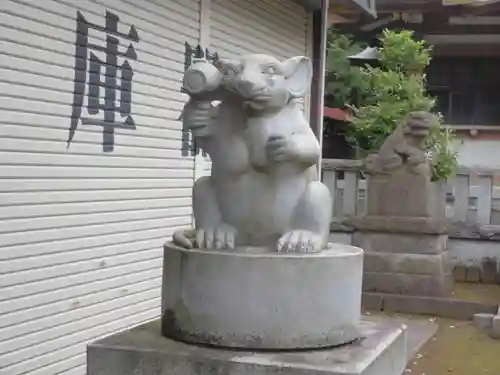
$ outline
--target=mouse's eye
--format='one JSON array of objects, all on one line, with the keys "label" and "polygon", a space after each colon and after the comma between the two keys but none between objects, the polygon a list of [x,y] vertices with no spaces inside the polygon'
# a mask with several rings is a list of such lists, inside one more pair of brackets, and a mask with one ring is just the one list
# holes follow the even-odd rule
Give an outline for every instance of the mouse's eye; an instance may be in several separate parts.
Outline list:
[{"label": "mouse's eye", "polygon": [[271,64],[269,65],[268,65],[263,69],[263,73],[271,75],[275,75],[279,73],[279,72],[276,66]]}]

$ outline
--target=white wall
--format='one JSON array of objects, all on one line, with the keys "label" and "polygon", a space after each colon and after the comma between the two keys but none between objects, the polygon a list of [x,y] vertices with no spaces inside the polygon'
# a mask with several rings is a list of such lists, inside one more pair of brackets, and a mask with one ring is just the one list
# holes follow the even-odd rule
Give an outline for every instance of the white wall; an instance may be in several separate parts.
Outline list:
[{"label": "white wall", "polygon": [[459,164],[468,167],[476,167],[500,169],[500,140],[494,140],[472,139],[467,138],[457,141],[457,149],[459,152],[458,158]]},{"label": "white wall", "polygon": [[[193,157],[181,155],[182,124],[178,117],[188,97],[180,91],[184,66],[185,41],[194,47],[199,43],[223,55],[267,51],[281,58],[304,54],[307,49],[307,14],[291,0],[0,0],[0,358],[0,375],[85,375],[85,349],[89,341],[159,317],[161,300],[162,246],[174,230],[192,225],[191,190],[196,172]],[[87,88],[88,68],[75,46],[85,45],[84,31],[77,27],[77,15],[96,25],[104,26],[107,11],[118,17],[119,50],[124,54],[131,38],[138,58],[128,58],[134,70],[131,99],[122,99],[131,105],[136,128],[117,128],[114,133],[114,148],[103,151],[103,127],[79,122],[69,147],[67,143],[71,119],[81,119],[73,113],[75,86]],[[87,41],[98,46],[106,45],[106,33],[92,25]],[[127,33],[133,24],[140,40]],[[89,92],[77,94],[77,98],[86,100]],[[213,37],[213,43],[206,42],[207,35]],[[122,62],[108,64],[118,68]]]}]

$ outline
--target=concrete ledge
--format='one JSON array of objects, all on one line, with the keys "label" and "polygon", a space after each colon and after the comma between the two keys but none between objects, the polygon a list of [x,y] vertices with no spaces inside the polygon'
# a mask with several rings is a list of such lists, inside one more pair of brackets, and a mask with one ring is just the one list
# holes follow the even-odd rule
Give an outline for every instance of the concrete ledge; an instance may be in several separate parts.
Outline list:
[{"label": "concrete ledge", "polygon": [[449,225],[450,230],[449,233],[450,238],[462,239],[466,239],[480,241],[500,241],[500,225],[487,225],[471,224],[459,222],[450,222]]},{"label": "concrete ledge", "polygon": [[444,273],[437,275],[422,275],[398,273],[384,273],[365,271],[363,277],[363,291],[367,292],[386,293],[391,293],[399,295],[431,296],[436,297],[443,297],[451,295],[453,288],[453,278],[451,273]]},{"label": "concrete ledge", "polygon": [[413,254],[440,254],[446,250],[447,244],[447,235],[429,235],[402,233],[380,233],[364,231],[357,231],[352,236],[352,244],[362,248],[366,254],[371,253]]},{"label": "concrete ledge", "polygon": [[450,318],[465,320],[471,320],[476,313],[485,313],[496,314],[499,306],[486,303],[457,300],[448,298],[430,297],[411,296],[377,293],[370,293],[364,292],[362,301],[364,309],[378,311],[422,314]]},{"label": "concrete ledge", "polygon": [[497,268],[497,260],[493,261],[489,258],[485,258],[483,261],[482,267],[476,266],[470,266],[458,265],[454,267],[453,272],[454,280],[460,282],[476,283],[489,284],[500,284],[500,269]]},{"label": "concrete ledge", "polygon": [[382,311],[384,306],[384,294],[370,293],[367,292],[362,294],[362,308],[366,310],[375,311]]},{"label": "concrete ledge", "polygon": [[427,217],[401,217],[379,216],[370,216],[354,216],[347,219],[343,222],[346,225],[355,228],[355,230],[388,233],[393,233],[432,234],[446,234],[449,230],[449,226],[447,220],[438,220]]},{"label": "concrete ledge", "polygon": [[320,350],[294,351],[266,351],[268,352],[217,349],[209,347],[190,345],[165,338],[160,335],[160,321],[151,322],[105,338],[90,344],[87,348],[87,375],[121,375],[174,374],[178,375],[211,374],[266,375],[272,374],[307,375],[401,375],[415,347],[428,339],[428,333],[423,338],[415,337],[409,348],[407,329],[400,323],[393,320],[379,321],[365,319],[361,325],[363,338],[353,343],[339,347]]},{"label": "concrete ledge", "polygon": [[[490,241],[499,242],[500,240],[500,225],[481,225],[464,223],[447,220],[446,223],[446,229],[443,233],[447,233],[449,238],[461,240]],[[355,227],[353,225],[363,218],[361,217],[352,217],[347,219],[339,218],[334,218],[330,225],[330,232],[340,232],[351,233],[359,229],[377,232],[395,232],[392,230],[381,230],[381,225],[387,225],[385,224],[375,223],[368,228]],[[408,233],[420,233],[429,234],[427,230],[422,231],[416,230],[409,230]],[[396,220],[399,218],[392,218],[392,220]],[[430,234],[435,234],[431,230]],[[366,225],[360,224],[363,227]],[[440,226],[444,225],[442,222]]]},{"label": "concrete ledge", "polygon": [[421,275],[438,275],[450,272],[449,254],[447,250],[439,254],[410,254],[398,253],[366,252],[364,256],[364,270],[370,272],[399,273]]}]

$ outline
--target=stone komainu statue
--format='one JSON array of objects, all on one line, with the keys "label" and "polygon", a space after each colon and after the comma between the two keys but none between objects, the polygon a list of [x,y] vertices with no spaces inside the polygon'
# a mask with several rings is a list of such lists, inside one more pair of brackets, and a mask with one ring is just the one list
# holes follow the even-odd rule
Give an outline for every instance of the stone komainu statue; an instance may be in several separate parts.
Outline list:
[{"label": "stone komainu statue", "polygon": [[[322,250],[327,244],[332,206],[329,189],[317,179],[316,164],[320,155],[320,147],[297,101],[309,90],[312,73],[312,65],[307,57],[294,57],[281,62],[271,56],[255,54],[245,56],[235,61],[219,60],[212,65],[205,60],[196,60],[184,75],[184,90],[191,96],[183,111],[184,126],[191,131],[200,147],[210,155],[212,163],[211,175],[197,180],[193,189],[193,206],[196,229],[174,233],[174,243],[187,248],[232,249],[236,246],[260,246],[269,247],[281,252],[309,252]],[[213,105],[214,100],[219,102],[218,106]]]},{"label": "stone komainu statue", "polygon": [[401,166],[407,166],[414,169],[422,165],[427,165],[420,169],[422,173],[424,169],[428,169],[426,154],[424,148],[424,142],[429,133],[431,125],[437,119],[433,114],[423,111],[417,112],[412,112],[404,122],[400,124],[392,134],[388,136],[378,152],[369,156],[365,161],[365,168],[368,173],[373,174],[386,174]]}]

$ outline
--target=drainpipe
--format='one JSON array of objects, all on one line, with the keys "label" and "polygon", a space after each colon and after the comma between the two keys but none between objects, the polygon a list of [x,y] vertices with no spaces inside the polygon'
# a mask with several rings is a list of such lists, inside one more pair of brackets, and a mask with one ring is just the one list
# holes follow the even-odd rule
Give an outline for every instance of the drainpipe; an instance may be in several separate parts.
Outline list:
[{"label": "drainpipe", "polygon": [[322,165],[323,128],[323,114],[324,102],[325,80],[326,55],[327,43],[327,37],[329,25],[328,18],[329,0],[322,0],[321,10],[314,12],[313,17],[313,79],[311,89],[311,107],[310,120],[311,126],[320,144],[320,155],[317,166],[318,172],[318,177],[321,181]]}]

